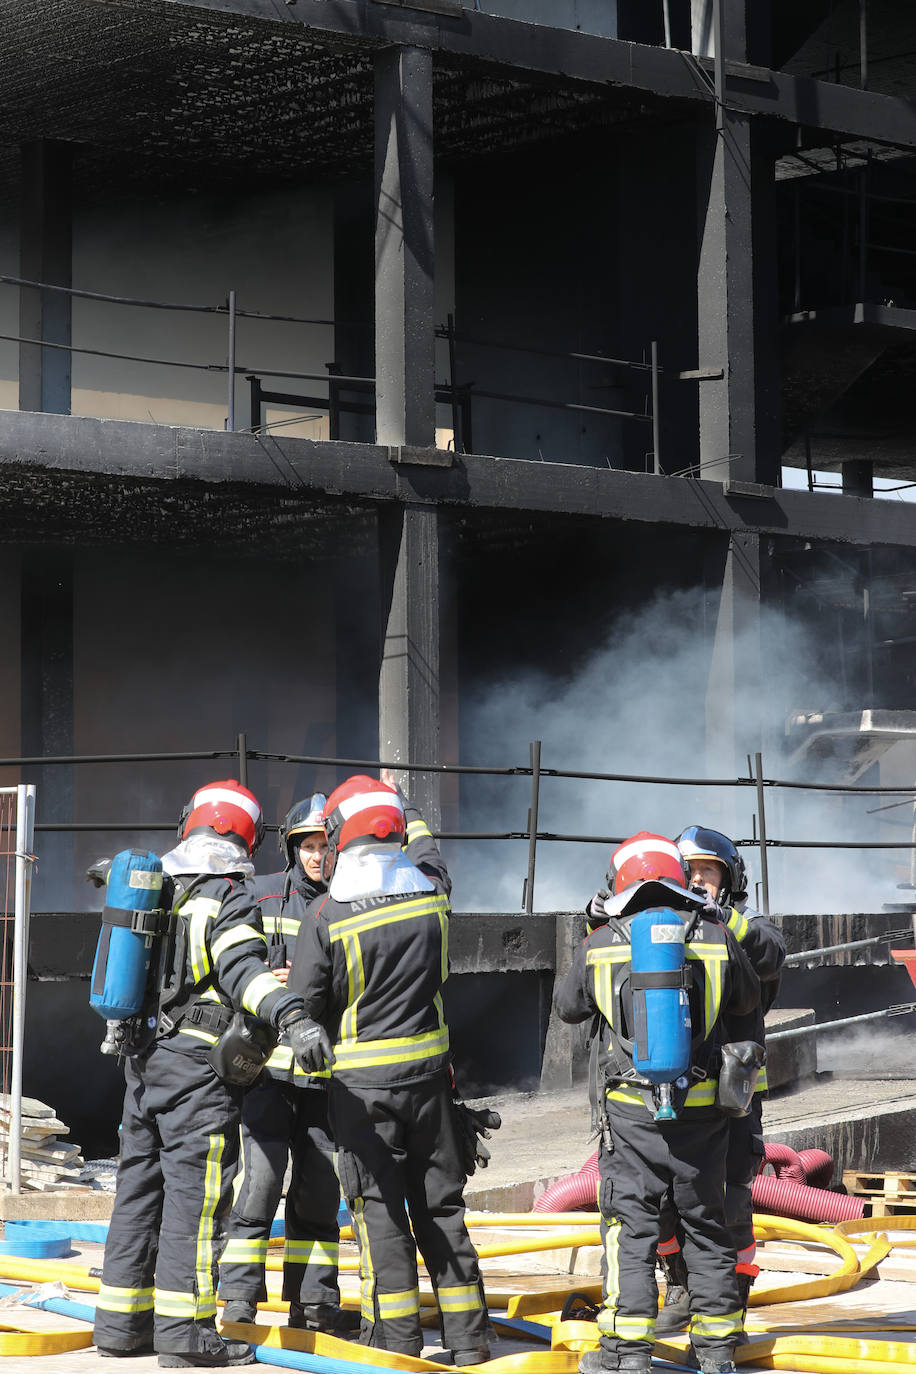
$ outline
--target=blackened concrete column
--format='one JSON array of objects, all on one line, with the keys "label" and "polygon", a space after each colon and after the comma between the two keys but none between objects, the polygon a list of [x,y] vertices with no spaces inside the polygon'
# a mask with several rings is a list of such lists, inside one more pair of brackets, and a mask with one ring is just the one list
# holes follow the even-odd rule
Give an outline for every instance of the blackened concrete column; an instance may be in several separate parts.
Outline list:
[{"label": "blackened concrete column", "polygon": [[[747,775],[746,756],[764,748],[760,700],[766,696],[764,668],[766,657],[763,641],[764,627],[760,610],[766,591],[766,570],[769,565],[769,540],[753,533],[732,533],[725,547],[707,561],[707,579],[713,604],[714,630],[706,696],[707,762],[709,776],[734,777]],[[723,816],[720,828],[727,831],[733,828],[733,816]]]},{"label": "blackened concrete column", "polygon": [[[376,440],[395,450],[435,446],[434,360],[434,273],[432,95],[432,56],[427,50],[389,49],[376,56],[375,78],[376,166],[375,300],[376,312]],[[435,507],[408,504],[383,511],[379,522],[383,630],[379,683],[379,747],[381,758],[398,763],[439,761],[439,635],[439,517]],[[439,775],[403,773],[398,780],[420,807],[433,830],[440,826]]]},{"label": "blackened concrete column", "polygon": [[376,436],[378,444],[432,446],[435,440],[434,367],[434,219],[432,112],[432,57],[429,51],[396,47],[376,56],[375,74],[376,282]]},{"label": "blackened concrete column", "polygon": [[[755,127],[751,117],[728,108],[728,81],[715,81],[721,89],[722,103],[715,102],[702,121],[697,132],[698,206],[698,364],[701,369],[722,370],[722,377],[699,383],[701,475],[712,480],[733,479],[775,485],[779,470],[777,377],[768,359],[778,356],[775,313],[769,301],[774,284],[775,244],[773,204],[773,151],[766,130]],[[722,0],[722,42],[724,61],[746,61],[745,0]]]},{"label": "blackened concrete column", "polygon": [[[72,150],[69,144],[40,140],[21,145],[22,179],[20,226],[20,277],[69,288],[72,283],[72,224],[71,179]],[[69,414],[71,407],[71,355],[67,347],[42,347],[36,344],[20,344],[19,371],[19,410]],[[66,346],[71,344],[71,297],[65,292],[20,288],[20,336]]]},{"label": "blackened concrete column", "polygon": [[[379,521],[382,601],[384,636],[379,681],[379,747],[381,759],[397,763],[439,762],[440,744],[440,680],[439,529],[436,507],[409,506],[382,510]],[[433,831],[440,827],[440,787],[438,774],[405,772],[397,780],[419,807]]]}]

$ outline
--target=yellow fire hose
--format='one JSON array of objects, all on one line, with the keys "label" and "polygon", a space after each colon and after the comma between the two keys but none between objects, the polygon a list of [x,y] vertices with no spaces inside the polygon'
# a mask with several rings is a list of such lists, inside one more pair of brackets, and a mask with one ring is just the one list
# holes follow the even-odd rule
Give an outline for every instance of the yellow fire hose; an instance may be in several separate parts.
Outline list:
[{"label": "yellow fire hose", "polygon": [[93,1344],[91,1331],[70,1330],[64,1331],[31,1331],[0,1325],[0,1357],[19,1356],[40,1356],[63,1353],[89,1347]]},{"label": "yellow fire hose", "polygon": [[[753,1291],[749,1302],[753,1307],[796,1301],[847,1291],[865,1277],[897,1245],[913,1245],[912,1239],[892,1243],[884,1232],[916,1231],[916,1216],[884,1217],[843,1223],[832,1229],[787,1218],[755,1216],[755,1233],[759,1239],[793,1239],[828,1247],[840,1257],[840,1267],[828,1276]],[[736,1352],[736,1363],[775,1369],[802,1369],[817,1374],[898,1374],[902,1369],[916,1369],[916,1343],[852,1338],[852,1331],[883,1333],[916,1329],[900,1325],[873,1326],[858,1324],[820,1328],[817,1336],[792,1332],[756,1337]],[[493,1305],[506,1305],[508,1319],[551,1313],[552,1349],[501,1357],[487,1363],[492,1374],[574,1374],[581,1351],[595,1346],[598,1334],[593,1323],[573,1320],[560,1322],[556,1314],[573,1292],[583,1293],[592,1303],[601,1301],[601,1283],[576,1281],[540,1293],[489,1293]],[[234,1323],[259,1343],[303,1350],[386,1368],[412,1371],[437,1370],[443,1366],[361,1346],[319,1333],[292,1331],[284,1326],[256,1328]],[[62,1261],[0,1257],[0,1277],[35,1282],[61,1280],[72,1288],[97,1292],[100,1282],[87,1270]],[[483,1258],[600,1244],[600,1235],[594,1227],[594,1213],[575,1218],[577,1229],[478,1247]],[[0,1355],[54,1353],[91,1344],[89,1332],[30,1332],[0,1327]],[[479,1226],[569,1227],[574,1220],[567,1214],[514,1214],[484,1214]],[[659,1342],[654,1353],[677,1362],[683,1357],[683,1346]],[[860,1260],[850,1238],[873,1237],[864,1256]],[[288,1304],[277,1298],[259,1305],[268,1311],[286,1312]],[[420,1294],[423,1307],[434,1307],[434,1295]],[[825,1331],[840,1329],[844,1335],[828,1336]],[[779,1330],[763,1325],[763,1332]]]}]

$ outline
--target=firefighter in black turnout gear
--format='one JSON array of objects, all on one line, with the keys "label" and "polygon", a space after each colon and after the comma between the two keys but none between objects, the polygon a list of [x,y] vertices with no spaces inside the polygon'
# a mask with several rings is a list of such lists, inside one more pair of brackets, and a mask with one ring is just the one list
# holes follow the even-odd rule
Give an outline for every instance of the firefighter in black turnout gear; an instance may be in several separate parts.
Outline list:
[{"label": "firefighter in black turnout gear", "polygon": [[[741,945],[761,982],[761,1002],[748,1016],[728,1018],[724,1023],[725,1040],[733,1042],[751,1042],[765,1047],[765,1014],[775,1002],[787,947],[781,932],[770,919],[746,905],[748,881],[745,865],[734,843],[723,833],[693,824],[680,833],[675,842],[688,865],[690,887],[706,898],[704,914],[727,925]],[[736,1251],[736,1270],[742,1309],[747,1307],[750,1289],[760,1269],[756,1264],[751,1185],[764,1157],[762,1102],[767,1086],[765,1062],[756,1079],[756,1089],[746,1115],[730,1118],[726,1178],[726,1217]],[[658,1335],[673,1331],[686,1324],[689,1313],[685,1266],[673,1208],[668,1207],[663,1217],[658,1255],[668,1284],[657,1326]]]},{"label": "firefighter in black turnout gear", "polygon": [[[258,1302],[267,1299],[265,1268],[271,1224],[280,1202],[287,1163],[292,1160],[291,1179],[285,1201],[285,1235],[282,1298],[290,1303],[289,1326],[338,1333],[359,1327],[358,1313],[341,1310],[337,1276],[339,1252],[339,1185],[334,1166],[327,1111],[328,1070],[308,1076],[294,1058],[283,1036],[258,1081],[245,1097],[242,1112],[242,1169],[228,1223],[228,1240],[220,1263],[220,1295],[225,1301],[223,1321],[255,1321]],[[326,796],[318,792],[292,806],[279,831],[280,849],[287,863],[283,872],[251,879],[237,900],[251,901],[268,942],[268,962],[281,982],[287,980],[299,928],[309,902],[327,892],[322,870],[327,844],[322,816]]]},{"label": "firefighter in black turnout gear", "polygon": [[254,868],[250,860],[264,831],[258,800],[235,780],[211,783],[197,791],[180,816],[177,846],[162,858],[173,885],[171,938],[163,953],[164,989],[150,988],[147,1043],[128,1059],[116,1197],[106,1245],[93,1336],[102,1354],[121,1356],[158,1351],[160,1368],[222,1367],[254,1363],[254,1354],[245,1342],[222,1339],[215,1326],[217,1266],[239,1149],[239,1125],[243,1085],[256,1072],[276,1038],[268,1027],[286,1031],[295,1056],[312,1064],[320,1055],[320,1029],[304,1015],[303,1003],[266,967],[266,943],[246,904],[231,906],[228,900]]},{"label": "firefighter in black turnout gear", "polygon": [[317,905],[315,922],[302,925],[288,985],[303,996],[308,1012],[325,1026],[334,1045],[329,1096],[332,1133],[338,1150],[338,1170],[360,1249],[362,1343],[414,1357],[422,1350],[416,1250],[421,1252],[436,1294],[444,1342],[458,1365],[486,1361],[488,1321],[477,1257],[464,1222],[463,1190],[467,1171],[463,1123],[454,1103],[449,1070],[449,1037],[440,994],[448,973],[449,876],[424,820],[382,772],[382,782],[363,776],[352,777],[333,792],[324,811],[329,844],[329,896]]},{"label": "firefighter in black turnout gear", "polygon": [[[614,851],[603,918],[583,943],[555,993],[555,1010],[566,1023],[597,1018],[597,1066],[602,1125],[599,1202],[604,1232],[605,1296],[598,1318],[600,1346],[584,1354],[579,1367],[583,1374],[620,1370],[649,1374],[658,1308],[655,1256],[662,1202],[670,1187],[683,1226],[691,1309],[690,1340],[703,1374],[734,1370],[733,1354],[742,1326],[733,1250],[725,1222],[724,1189],[728,1120],[716,1102],[723,1015],[749,1014],[759,1002],[759,980],[730,930],[702,915],[703,899],[687,891],[685,866],[674,842],[643,831]],[[654,1029],[648,1023],[650,989],[675,987],[665,976],[639,973],[632,967],[634,918],[647,911],[663,924],[653,927],[652,941],[683,946],[684,959],[676,998],[688,1044],[689,1069],[672,1084],[654,1085],[633,1062],[644,1062]],[[689,999],[689,1022],[684,1015],[683,996]]]}]

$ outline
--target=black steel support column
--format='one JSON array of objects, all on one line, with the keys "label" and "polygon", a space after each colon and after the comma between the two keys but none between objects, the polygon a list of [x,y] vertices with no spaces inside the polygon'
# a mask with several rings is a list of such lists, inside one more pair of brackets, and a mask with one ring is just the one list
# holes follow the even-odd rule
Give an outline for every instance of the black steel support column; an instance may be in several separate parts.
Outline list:
[{"label": "black steel support column", "polygon": [[[71,186],[72,144],[40,140],[21,145],[22,179],[20,222],[20,274],[24,279],[68,287],[72,285],[72,219]],[[35,344],[21,344],[19,356],[19,410],[70,414],[71,403],[71,354],[64,348],[44,348]],[[71,297],[65,293],[22,288],[20,292],[20,336],[68,346],[71,342]]]},{"label": "black steel support column", "polygon": [[[379,757],[394,762],[438,762],[440,746],[440,680],[439,517],[435,507],[407,506],[381,510],[379,515],[383,632],[383,644],[379,680]],[[404,772],[398,780],[419,807],[433,830],[440,827],[440,787],[438,774]]]},{"label": "black steel support column", "polygon": [[376,56],[375,75],[376,182],[375,281],[376,323],[376,431],[379,444],[433,446],[435,439],[434,366],[434,221],[432,110],[432,57],[429,51],[410,48],[387,49]]}]

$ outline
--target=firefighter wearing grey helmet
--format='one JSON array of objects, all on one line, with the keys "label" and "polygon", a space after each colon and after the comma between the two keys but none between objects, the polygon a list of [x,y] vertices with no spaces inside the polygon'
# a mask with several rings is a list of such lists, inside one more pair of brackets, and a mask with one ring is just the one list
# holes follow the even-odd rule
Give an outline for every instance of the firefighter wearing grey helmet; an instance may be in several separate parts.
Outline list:
[{"label": "firefighter wearing grey helmet", "polygon": [[315,792],[309,797],[293,804],[279,828],[278,835],[280,852],[285,856],[287,868],[292,868],[298,857],[298,842],[307,834],[324,836],[324,825],[322,814],[328,798],[322,792]]},{"label": "firefighter wearing grey helmet", "polygon": [[[745,866],[733,841],[723,833],[693,824],[682,831],[676,842],[689,868],[691,889],[706,896],[706,913],[733,932],[761,982],[760,1006],[747,1016],[727,1018],[723,1030],[725,1041],[765,1046],[765,1014],[775,1001],[786,950],[782,933],[772,921],[749,907],[746,901],[748,882]],[[756,1264],[751,1184],[763,1160],[762,1097],[767,1087],[765,1062],[757,1077],[755,1092],[747,1115],[730,1118],[726,1173],[726,1220],[736,1252],[736,1273],[742,1307],[746,1308],[750,1288],[759,1270]],[[680,1253],[676,1213],[670,1205],[663,1209],[660,1227],[660,1261],[669,1283],[656,1326],[657,1335],[666,1335],[687,1323],[688,1309],[683,1258]]]},{"label": "firefighter wearing grey helmet", "polygon": [[[341,1334],[358,1326],[358,1313],[342,1310],[337,1279],[339,1186],[332,1160],[333,1149],[327,1122],[327,1071],[307,1075],[294,1057],[290,1045],[281,1040],[256,1086],[247,1093],[243,1106],[242,1139],[244,1170],[228,1223],[228,1241],[221,1260],[220,1292],[225,1301],[224,1320],[254,1321],[258,1302],[266,1300],[265,1259],[271,1224],[281,1199],[285,1171],[291,1156],[292,1172],[285,1204],[285,1235],[282,1296],[290,1302],[290,1326]],[[322,813],[327,798],[320,792],[295,802],[279,827],[279,847],[286,864],[284,871],[252,880],[249,887],[267,940],[269,963],[281,980],[287,979],[299,929],[310,903],[324,896],[323,863],[327,845]]]}]

